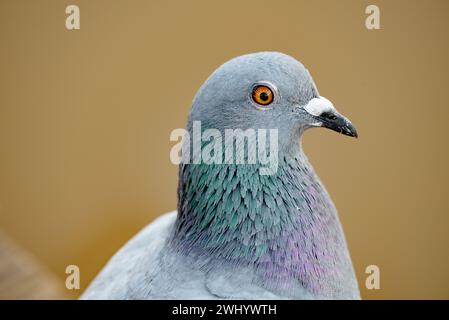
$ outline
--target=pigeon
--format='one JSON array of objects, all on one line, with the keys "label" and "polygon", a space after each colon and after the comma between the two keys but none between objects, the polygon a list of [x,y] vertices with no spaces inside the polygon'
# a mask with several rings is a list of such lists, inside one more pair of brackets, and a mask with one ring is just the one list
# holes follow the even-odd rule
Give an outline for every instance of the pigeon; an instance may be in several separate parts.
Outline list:
[{"label": "pigeon", "polygon": [[[162,215],[142,230],[115,254],[82,295],[80,299],[360,299],[359,289],[347,244],[335,205],[302,150],[301,137],[307,129],[321,127],[352,137],[357,137],[357,131],[350,121],[336,110],[331,101],[320,95],[308,70],[295,58],[279,52],[257,52],[233,58],[216,69],[203,84],[195,96],[187,122],[186,133],[195,135],[195,123],[201,124],[201,132],[211,131],[214,137],[225,136],[226,148],[217,148],[220,138],[209,150],[215,157],[213,162],[183,157],[190,153],[193,157],[204,154],[194,150],[196,142],[205,147],[207,141],[185,138],[182,150],[182,160],[179,166],[178,201],[177,211]],[[260,169],[269,166],[259,158],[252,162],[248,154],[237,162],[234,156],[227,157],[223,155],[230,145],[237,150],[261,150],[269,144],[270,159],[277,160],[266,173]],[[242,147],[242,142],[229,141],[225,135],[230,130],[265,132],[265,136],[257,134],[254,139],[248,139],[247,147]],[[266,139],[268,131],[278,139]]]}]

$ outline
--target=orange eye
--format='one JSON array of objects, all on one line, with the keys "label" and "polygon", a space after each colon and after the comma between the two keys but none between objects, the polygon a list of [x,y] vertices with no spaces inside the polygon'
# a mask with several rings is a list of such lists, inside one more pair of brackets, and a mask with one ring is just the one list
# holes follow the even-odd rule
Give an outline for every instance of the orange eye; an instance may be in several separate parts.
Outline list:
[{"label": "orange eye", "polygon": [[274,96],[274,94],[272,90],[268,87],[264,85],[258,85],[253,88],[252,94],[252,98],[256,103],[261,105],[266,106],[273,102]]}]

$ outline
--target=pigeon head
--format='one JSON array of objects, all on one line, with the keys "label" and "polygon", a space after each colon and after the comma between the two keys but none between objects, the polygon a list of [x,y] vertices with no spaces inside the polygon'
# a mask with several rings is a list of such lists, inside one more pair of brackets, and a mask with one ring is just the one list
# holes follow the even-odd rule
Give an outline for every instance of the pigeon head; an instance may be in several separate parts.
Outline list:
[{"label": "pigeon head", "polygon": [[297,145],[298,139],[307,128],[324,127],[352,137],[357,137],[357,131],[348,119],[339,113],[329,100],[319,95],[317,88],[308,70],[297,60],[287,55],[276,52],[262,52],[240,56],[225,63],[216,70],[212,74],[202,86],[194,99],[189,121],[201,121],[204,128],[228,129],[242,129],[277,128],[279,132],[279,141],[285,145]]}]

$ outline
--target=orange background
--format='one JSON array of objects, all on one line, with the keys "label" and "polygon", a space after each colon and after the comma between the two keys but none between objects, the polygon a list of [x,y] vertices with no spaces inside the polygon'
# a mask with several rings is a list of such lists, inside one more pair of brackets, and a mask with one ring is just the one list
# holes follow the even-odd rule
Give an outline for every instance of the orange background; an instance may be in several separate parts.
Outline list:
[{"label": "orange background", "polygon": [[[272,50],[290,54],[305,64],[314,77],[321,94],[332,100],[338,109],[352,120],[360,134],[358,141],[324,130],[312,130],[304,138],[306,153],[334,199],[344,227],[364,298],[449,298],[449,211],[448,190],[449,172],[448,129],[449,109],[447,93],[449,81],[449,1],[261,1],[14,1],[0,0],[0,229],[31,252],[63,281],[65,266],[75,264],[81,268],[82,290],[112,254],[142,227],[159,215],[176,207],[177,167],[169,162],[170,131],[184,127],[192,98],[201,84],[213,70],[228,59],[249,52]],[[81,9],[81,30],[69,31],[65,28],[65,6],[76,3]],[[381,12],[381,31],[365,29],[365,7],[370,4],[379,5]],[[377,264],[381,271],[381,290],[365,290],[365,266]]]}]

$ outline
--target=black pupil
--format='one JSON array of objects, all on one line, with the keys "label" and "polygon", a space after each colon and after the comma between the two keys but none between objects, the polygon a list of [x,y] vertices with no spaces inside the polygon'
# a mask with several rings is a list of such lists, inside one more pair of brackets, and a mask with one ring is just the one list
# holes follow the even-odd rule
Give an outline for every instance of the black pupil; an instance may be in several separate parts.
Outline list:
[{"label": "black pupil", "polygon": [[268,101],[269,97],[268,93],[264,92],[260,93],[260,99],[263,101]]}]

